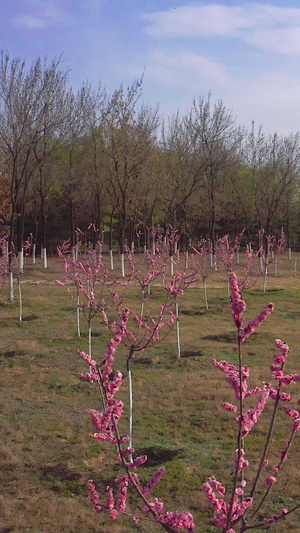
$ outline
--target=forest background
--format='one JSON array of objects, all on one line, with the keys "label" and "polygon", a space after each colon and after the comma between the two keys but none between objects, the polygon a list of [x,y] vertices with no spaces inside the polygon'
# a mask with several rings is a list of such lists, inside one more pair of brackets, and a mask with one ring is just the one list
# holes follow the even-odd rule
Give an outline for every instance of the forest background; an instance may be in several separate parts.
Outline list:
[{"label": "forest background", "polygon": [[70,239],[71,247],[76,243],[77,227],[83,231],[85,241],[95,244],[100,239],[108,249],[118,248],[123,253],[125,243],[148,247],[152,225],[165,227],[169,224],[180,231],[180,247],[185,250],[202,237],[209,239],[213,249],[218,236],[228,233],[238,236],[244,228],[244,242],[254,242],[261,227],[268,234],[277,234],[283,226],[289,248],[297,246],[299,238],[299,179],[300,146],[298,133],[284,137],[277,134],[265,135],[261,127],[253,123],[247,131],[236,123],[233,114],[222,101],[213,102],[210,95],[196,97],[188,111],[167,118],[160,115],[159,109],[140,104],[143,79],[137,80],[129,87],[121,86],[109,95],[101,83],[96,88],[87,82],[76,93],[68,84],[68,72],[63,70],[59,59],[48,61],[38,58],[31,66],[2,52],[0,68],[0,145],[1,167],[0,194],[0,232],[9,236],[9,245],[20,251],[26,238],[32,232],[35,245],[53,252],[63,240]]}]

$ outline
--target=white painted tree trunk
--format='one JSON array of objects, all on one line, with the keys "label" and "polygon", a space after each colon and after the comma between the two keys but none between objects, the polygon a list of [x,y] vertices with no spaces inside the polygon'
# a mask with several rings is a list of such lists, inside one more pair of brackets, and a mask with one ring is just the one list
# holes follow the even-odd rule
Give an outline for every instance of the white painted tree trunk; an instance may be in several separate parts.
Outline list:
[{"label": "white painted tree trunk", "polygon": [[296,256],[294,263],[294,274],[296,277],[297,269],[297,258]]},{"label": "white painted tree trunk", "polygon": [[211,254],[211,268],[215,269],[213,270],[216,271],[217,271],[217,267],[216,256],[215,254]]},{"label": "white painted tree trunk", "polygon": [[170,275],[173,276],[174,274],[174,266],[173,259],[173,255],[171,255],[170,258]]},{"label": "white painted tree trunk", "polygon": [[78,337],[81,337],[80,320],[80,296],[81,295],[77,294],[77,325]]},{"label": "white painted tree trunk", "polygon": [[236,254],[236,264],[239,265],[240,263],[240,259],[239,252],[237,249]]},{"label": "white painted tree trunk", "polygon": [[133,253],[134,249],[134,243],[132,240],[131,245],[131,250]]},{"label": "white painted tree trunk", "polygon": [[124,277],[125,277],[125,264],[124,253],[122,253],[121,255],[120,253],[120,257],[121,271],[121,276]]},{"label": "white painted tree trunk", "polygon": [[[92,359],[92,330],[91,323],[89,324],[88,335],[89,351],[89,355]],[[92,368],[90,365],[90,373],[92,373]]]},{"label": "white painted tree trunk", "polygon": [[110,269],[113,270],[114,270],[114,262],[113,255],[113,251],[112,248],[109,252],[110,260]]},{"label": "white painted tree trunk", "polygon": [[32,264],[36,264],[36,244],[33,244],[32,253]]},{"label": "white painted tree trunk", "polygon": [[180,339],[180,335],[179,316],[179,307],[177,302],[175,306],[177,320],[176,322],[176,326],[177,344],[177,356],[179,360],[181,357],[181,350]]},{"label": "white painted tree trunk", "polygon": [[207,289],[206,284],[204,279],[203,281],[204,297],[205,305],[207,310],[209,309],[207,295]]},{"label": "white painted tree trunk", "polygon": [[21,287],[20,280],[18,280],[19,299],[19,321],[22,322],[23,318],[23,307],[22,292]]},{"label": "white painted tree trunk", "polygon": [[288,259],[291,260],[292,258],[292,251],[290,246],[288,249]]},{"label": "white painted tree trunk", "polygon": [[266,265],[265,268],[264,275],[263,288],[263,292],[266,292],[267,286],[268,269],[268,265]]},{"label": "white painted tree trunk", "polygon": [[23,273],[24,269],[24,254],[23,249],[18,252],[18,267],[20,272]]},{"label": "white painted tree trunk", "polygon": [[188,268],[189,260],[189,253],[188,250],[185,254],[185,270],[189,269]]},{"label": "white painted tree trunk", "polygon": [[275,277],[279,276],[278,275],[278,260],[276,257],[275,262]]},{"label": "white painted tree trunk", "polygon": [[[132,380],[132,376],[131,369],[129,369],[128,372],[128,378],[129,398],[129,447],[132,448],[133,446],[133,393]],[[132,453],[129,457],[130,462],[134,462],[133,461]]]},{"label": "white painted tree trunk", "polygon": [[43,267],[45,270],[48,266],[47,259],[47,250],[46,248],[42,248],[42,255],[43,263]]},{"label": "white painted tree trunk", "polygon": [[9,272],[9,290],[9,301],[13,301],[14,299],[14,289],[13,276],[13,272]]}]

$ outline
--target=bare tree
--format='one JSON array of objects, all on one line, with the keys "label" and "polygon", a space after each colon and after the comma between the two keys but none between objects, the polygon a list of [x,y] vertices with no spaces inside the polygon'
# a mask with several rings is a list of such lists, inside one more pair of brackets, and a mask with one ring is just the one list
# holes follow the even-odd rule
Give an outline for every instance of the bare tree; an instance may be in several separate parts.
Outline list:
[{"label": "bare tree", "polygon": [[27,189],[32,176],[53,150],[53,146],[49,143],[46,148],[42,141],[47,128],[47,137],[55,138],[58,131],[59,121],[58,112],[62,112],[57,102],[57,97],[65,87],[67,74],[60,69],[60,60],[55,60],[49,65],[39,57],[31,67],[27,68],[26,62],[19,59],[12,59],[2,51],[0,67],[0,147],[10,180],[11,210],[9,241],[9,252],[15,235],[17,251],[22,252]]},{"label": "bare tree", "polygon": [[156,133],[159,121],[158,110],[143,106],[137,110],[137,103],[141,93],[141,81],[137,81],[126,91],[122,87],[112,95],[110,110],[106,123],[105,134],[106,138],[105,145],[105,151],[108,173],[108,191],[111,200],[112,210],[119,218],[119,250],[121,257],[121,269],[124,274],[123,263],[126,226],[131,217],[134,217],[135,205],[135,197],[139,197],[138,186],[142,178],[144,168],[152,154],[156,139]]},{"label": "bare tree", "polygon": [[194,101],[191,117],[192,124],[195,134],[195,146],[199,160],[198,164],[202,174],[203,184],[205,191],[205,201],[204,206],[207,210],[209,235],[213,255],[215,252],[216,214],[218,195],[224,179],[225,174],[236,161],[238,152],[243,135],[241,128],[237,127],[231,112],[225,106],[223,101],[218,101],[213,106],[209,95],[207,98],[200,97],[198,101]]},{"label": "bare tree", "polygon": [[[170,119],[167,128],[164,124],[162,139],[162,156],[165,178],[164,182],[165,188],[163,199],[165,211],[167,215],[167,221],[171,226],[180,230],[181,235],[188,239],[188,223],[187,221],[196,192],[203,187],[203,173],[206,167],[199,165],[199,157],[197,151],[197,147],[195,131],[192,126],[191,115],[180,117],[178,113]],[[173,250],[169,251],[173,256]]]},{"label": "bare tree", "polygon": [[[281,216],[282,209],[288,209],[287,204],[291,203],[299,177],[300,167],[300,155],[299,134],[293,134],[287,137],[281,137],[276,134],[265,136],[262,131],[261,127],[256,130],[254,123],[247,139],[245,155],[245,161],[249,166],[251,170],[253,183],[254,193],[253,193],[255,205],[257,224],[257,229],[264,227],[266,234],[272,233],[276,222]],[[287,211],[286,216],[287,230],[289,226],[289,215]]]}]

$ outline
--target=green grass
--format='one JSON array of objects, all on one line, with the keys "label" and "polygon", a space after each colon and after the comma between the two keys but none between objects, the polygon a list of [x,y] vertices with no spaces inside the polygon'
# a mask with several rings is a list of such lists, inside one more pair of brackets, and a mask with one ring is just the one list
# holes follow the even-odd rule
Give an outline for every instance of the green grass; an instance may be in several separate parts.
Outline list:
[{"label": "green grass", "polygon": [[[88,350],[87,325],[82,323],[82,337],[77,337],[75,304],[65,289],[49,282],[61,276],[59,263],[53,258],[46,272],[40,270],[40,265],[30,266],[23,277],[42,282],[38,284],[22,283],[25,321],[19,324],[17,302],[7,304],[5,288],[1,294],[0,395],[1,417],[0,448],[0,531],[47,533],[67,532],[120,533],[161,531],[158,525],[143,521],[135,525],[126,515],[112,523],[104,515],[97,515],[91,507],[85,488],[88,479],[94,479],[102,492],[121,472],[112,447],[88,438],[92,428],[86,409],[100,407],[97,388],[79,380],[77,374],[88,370],[77,354],[78,349]],[[147,453],[149,460],[140,470],[140,479],[146,483],[159,466],[165,465],[168,471],[153,495],[164,500],[166,508],[170,510],[189,509],[195,516],[198,533],[219,532],[213,523],[213,512],[202,491],[202,485],[212,474],[230,489],[236,440],[235,415],[224,411],[220,406],[223,401],[234,401],[233,394],[222,373],[211,365],[211,356],[237,363],[236,335],[228,302],[225,273],[221,271],[209,278],[208,288],[209,310],[205,311],[202,288],[188,289],[180,309],[182,356],[180,362],[176,357],[176,337],[174,329],[163,342],[137,354],[132,364],[134,389],[134,445],[138,453]],[[267,294],[261,291],[261,281],[251,290],[244,294],[247,304],[246,319],[252,319],[270,300],[275,303],[275,312],[243,346],[244,362],[251,367],[250,387],[271,380],[270,366],[276,337],[289,343],[292,350],[286,371],[300,373],[300,361],[298,357],[300,301],[299,281],[287,259],[283,257],[279,267],[280,278],[269,277]],[[300,447],[297,435],[292,456],[287,461],[266,511],[271,514],[296,504],[299,500],[298,461]],[[266,424],[271,412],[268,408],[247,440],[247,451],[252,467],[244,475],[253,477],[264,441]],[[278,455],[287,437],[290,420],[280,412],[280,422],[272,441],[270,464],[278,463]],[[96,317],[93,326],[93,355],[101,361],[110,337]],[[273,531],[300,531],[300,513],[296,514],[276,526]],[[116,353],[116,368],[125,372],[126,349],[122,345]],[[137,310],[141,304],[137,292],[128,290],[128,301]],[[128,385],[126,376],[119,397],[126,402]],[[135,512],[136,496],[131,493],[129,511]],[[127,407],[120,431],[127,434]],[[300,395],[300,388],[293,385],[292,394],[296,401]],[[159,303],[164,298],[164,290],[156,286]]]}]

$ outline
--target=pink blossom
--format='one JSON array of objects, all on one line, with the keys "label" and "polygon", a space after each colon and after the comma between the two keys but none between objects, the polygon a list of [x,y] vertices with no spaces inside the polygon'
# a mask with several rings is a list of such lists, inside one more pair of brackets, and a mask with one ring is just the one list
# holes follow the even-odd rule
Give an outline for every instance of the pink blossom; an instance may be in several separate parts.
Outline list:
[{"label": "pink blossom", "polygon": [[280,400],[286,402],[290,402],[292,398],[291,397],[288,393],[281,393],[280,396]]},{"label": "pink blossom", "polygon": [[235,465],[237,465],[238,457],[240,455],[239,460],[238,471],[241,472],[244,468],[249,466],[249,461],[244,458],[245,457],[245,453],[244,449],[241,449],[239,455],[239,451],[237,449],[236,452],[235,461]]},{"label": "pink blossom", "polygon": [[286,407],[283,409],[286,414],[291,417],[295,419],[299,418],[300,416],[299,411],[296,410],[292,408]]},{"label": "pink blossom", "polygon": [[89,365],[93,367],[96,367],[96,361],[89,356],[86,352],[79,350],[78,349],[79,356]]},{"label": "pink blossom", "polygon": [[187,512],[180,512],[174,511],[176,512],[168,512],[157,517],[158,522],[166,524],[175,529],[181,529],[183,526],[189,533],[193,533],[195,526],[192,514]]},{"label": "pink blossom", "polygon": [[261,323],[271,314],[274,308],[274,304],[273,303],[269,303],[265,308],[264,310],[260,312],[254,320],[250,321],[246,327],[245,328],[241,328],[239,332],[239,337],[242,343],[243,342],[250,336],[248,335],[250,335],[255,332],[258,327],[260,327]]},{"label": "pink blossom", "polygon": [[128,487],[128,481],[124,481],[124,482],[120,484],[118,499],[117,510],[119,512],[124,512],[126,508],[127,493]]},{"label": "pink blossom", "polygon": [[114,507],[114,501],[113,492],[112,488],[108,486],[107,489],[107,496],[106,505],[108,509],[113,509]]},{"label": "pink blossom", "polygon": [[210,486],[212,489],[217,491],[221,496],[225,496],[225,489],[221,483],[217,481],[215,477],[213,476],[209,478],[209,482]]},{"label": "pink blossom", "polygon": [[154,509],[160,516],[163,513],[164,509],[164,505],[161,499],[157,498],[155,498]]},{"label": "pink blossom", "polygon": [[237,407],[234,405],[230,403],[226,402],[222,404],[222,407],[227,410],[230,411],[235,412],[237,411]]},{"label": "pink blossom", "polygon": [[300,427],[300,418],[297,418],[294,422],[292,427],[292,431],[294,432],[299,431]]},{"label": "pink blossom", "polygon": [[253,389],[246,392],[245,394],[245,398],[252,397],[262,392],[262,391],[261,387],[258,387],[257,385],[257,387]]},{"label": "pink blossom", "polygon": [[128,464],[128,468],[132,469],[142,465],[143,464],[147,461],[147,455],[143,455],[136,458],[133,462]]},{"label": "pink blossom", "polygon": [[164,467],[160,467],[152,477],[144,490],[144,494],[146,497],[150,496],[150,495],[157,484],[159,483],[166,471],[166,468]]},{"label": "pink blossom", "polygon": [[281,378],[281,383],[289,385],[293,382],[293,376],[289,375],[283,375]]},{"label": "pink blossom", "polygon": [[222,499],[218,499],[215,494],[211,485],[210,481],[203,484],[203,488],[205,493],[213,508],[217,510],[222,510],[222,511],[226,516],[226,504],[224,500]]},{"label": "pink blossom", "polygon": [[100,504],[100,501],[98,492],[96,490],[93,480],[89,480],[88,483],[88,489],[90,493],[90,495],[91,501],[96,511],[96,512],[101,513],[105,510],[104,509]]},{"label": "pink blossom", "polygon": [[277,480],[276,477],[272,476],[270,476],[266,478],[266,483],[268,486],[272,486]]},{"label": "pink blossom", "polygon": [[253,503],[253,498],[249,497],[247,497],[239,504],[235,507],[234,512],[232,518],[234,520],[236,520],[238,517],[243,516],[246,511]]},{"label": "pink blossom", "polygon": [[238,329],[240,329],[244,321],[242,317],[242,313],[246,310],[246,303],[242,298],[239,289],[236,274],[232,272],[228,275],[229,284],[231,296],[231,307],[233,319]]},{"label": "pink blossom", "polygon": [[270,393],[270,387],[266,384],[265,384],[262,392],[259,397],[255,407],[251,410],[248,410],[244,415],[242,421],[242,436],[244,437],[249,434],[253,427],[256,423],[259,417],[263,411]]}]

